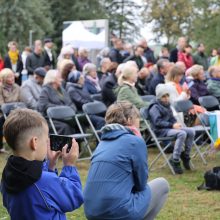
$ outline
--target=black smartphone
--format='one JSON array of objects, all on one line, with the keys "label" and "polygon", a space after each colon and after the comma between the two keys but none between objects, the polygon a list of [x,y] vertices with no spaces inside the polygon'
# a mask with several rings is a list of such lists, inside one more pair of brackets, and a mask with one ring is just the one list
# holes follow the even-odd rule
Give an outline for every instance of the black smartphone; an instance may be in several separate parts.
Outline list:
[{"label": "black smartphone", "polygon": [[68,146],[67,151],[69,151],[72,145],[72,137],[67,136],[63,135],[60,135],[50,134],[50,146],[52,151],[62,151],[62,148],[67,144]]}]

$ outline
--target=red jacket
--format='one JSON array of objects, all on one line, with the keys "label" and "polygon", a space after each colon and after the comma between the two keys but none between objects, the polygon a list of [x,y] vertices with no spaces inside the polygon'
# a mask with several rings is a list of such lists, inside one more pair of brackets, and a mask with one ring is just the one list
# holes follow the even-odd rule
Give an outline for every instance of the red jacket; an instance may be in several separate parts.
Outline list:
[{"label": "red jacket", "polygon": [[193,58],[191,54],[187,54],[183,52],[178,52],[178,61],[181,61],[185,63],[186,67],[186,69],[191,68],[189,67],[193,66],[194,62],[193,63]]},{"label": "red jacket", "polygon": [[1,58],[0,61],[0,72],[4,67],[4,62]]}]

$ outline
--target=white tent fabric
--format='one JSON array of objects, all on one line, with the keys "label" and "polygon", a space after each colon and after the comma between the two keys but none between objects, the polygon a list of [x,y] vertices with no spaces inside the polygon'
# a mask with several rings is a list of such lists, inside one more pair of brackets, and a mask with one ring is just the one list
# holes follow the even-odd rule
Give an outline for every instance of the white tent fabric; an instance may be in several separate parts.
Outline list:
[{"label": "white tent fabric", "polygon": [[78,22],[73,22],[70,26],[65,29],[62,34],[63,46],[67,45],[71,45],[76,48],[83,47],[90,49],[101,49],[105,47],[105,31],[100,32],[98,35],[92,33],[85,29],[83,25],[80,21],[76,21]]}]

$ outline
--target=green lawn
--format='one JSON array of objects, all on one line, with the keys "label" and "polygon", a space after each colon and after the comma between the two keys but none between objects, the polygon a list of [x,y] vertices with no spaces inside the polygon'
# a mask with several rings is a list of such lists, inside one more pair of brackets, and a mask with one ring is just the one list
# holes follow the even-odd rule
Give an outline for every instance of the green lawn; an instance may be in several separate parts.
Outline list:
[{"label": "green lawn", "polygon": [[[167,202],[165,206],[156,219],[160,220],[220,220],[220,196],[219,192],[215,191],[211,192],[205,191],[199,191],[195,188],[203,182],[203,175],[204,171],[209,169],[214,166],[218,166],[220,159],[220,153],[214,155],[210,155],[207,157],[208,165],[206,166],[202,164],[201,160],[197,157],[193,162],[195,166],[195,170],[186,172],[182,175],[173,176],[167,167],[150,172],[150,180],[161,176],[166,178],[169,182],[171,187],[169,197]],[[84,184],[86,179],[87,173],[89,166],[89,162],[78,162],[77,166],[79,170],[83,184]],[[83,206],[80,209],[68,214],[67,213],[68,219],[73,219],[82,220],[86,219],[83,210]],[[0,219],[9,219],[7,212],[1,204],[0,209]],[[6,155],[0,155],[0,172],[2,172],[6,159]],[[151,160],[155,154],[155,150],[149,149],[149,160]],[[61,164],[58,165],[61,167]]]}]

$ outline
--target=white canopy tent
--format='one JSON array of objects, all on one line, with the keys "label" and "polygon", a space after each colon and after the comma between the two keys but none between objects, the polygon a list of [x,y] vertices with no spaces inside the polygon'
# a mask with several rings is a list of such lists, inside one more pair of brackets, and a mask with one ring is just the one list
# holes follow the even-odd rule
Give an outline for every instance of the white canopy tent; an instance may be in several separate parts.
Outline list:
[{"label": "white canopy tent", "polygon": [[105,47],[105,30],[104,30],[97,35],[92,33],[84,28],[83,24],[79,21],[75,21],[68,27],[64,30],[62,34],[63,46],[67,45],[71,45],[75,48],[84,47],[90,49],[101,49]]}]

